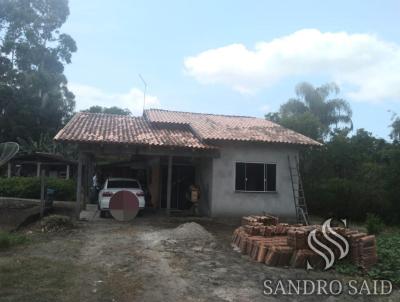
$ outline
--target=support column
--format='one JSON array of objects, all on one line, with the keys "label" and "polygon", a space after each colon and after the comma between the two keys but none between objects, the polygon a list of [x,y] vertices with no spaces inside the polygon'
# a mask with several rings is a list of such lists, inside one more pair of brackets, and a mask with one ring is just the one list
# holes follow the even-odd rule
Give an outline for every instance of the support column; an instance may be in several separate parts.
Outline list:
[{"label": "support column", "polygon": [[70,164],[66,165],[66,180],[69,180],[70,178],[70,165],[68,165]]},{"label": "support column", "polygon": [[84,210],[86,210],[86,206],[87,190],[87,158],[86,154],[82,154],[82,189],[81,194],[82,198],[81,203],[81,211]]},{"label": "support column", "polygon": [[91,202],[90,201],[90,189],[92,181],[91,180],[92,178],[90,177],[91,171],[91,154],[84,153],[84,165],[83,182],[84,186],[83,195],[83,209],[86,210],[86,205]]},{"label": "support column", "polygon": [[45,170],[42,170],[41,173],[40,178],[41,176],[40,182],[41,180],[41,192],[40,197],[41,201],[40,206],[40,217],[42,218],[44,217],[45,203]]},{"label": "support column", "polygon": [[81,206],[82,198],[82,193],[81,195],[82,189],[82,165],[83,157],[81,152],[79,152],[78,159],[78,169],[77,174],[76,193],[76,203],[75,207],[76,213],[76,218],[79,219],[80,217]]},{"label": "support column", "polygon": [[11,176],[11,169],[12,167],[11,162],[8,162],[7,171],[7,177],[10,178]]},{"label": "support column", "polygon": [[151,195],[151,203],[154,209],[155,208],[160,208],[161,206],[161,194],[160,169],[161,169],[160,164],[160,157],[158,157],[151,161],[150,167],[151,171],[150,175],[152,179],[149,179],[149,187]]},{"label": "support column", "polygon": [[39,177],[41,176],[41,172],[40,174],[41,168],[41,162],[38,162],[37,165],[37,171],[36,176]]},{"label": "support column", "polygon": [[172,156],[168,156],[168,165],[167,184],[167,214],[170,215],[171,203],[172,184]]},{"label": "support column", "polygon": [[88,154],[87,157],[87,167],[88,171],[87,176],[87,203],[92,203],[92,200],[94,192],[93,184],[94,168],[94,158],[93,154]]}]

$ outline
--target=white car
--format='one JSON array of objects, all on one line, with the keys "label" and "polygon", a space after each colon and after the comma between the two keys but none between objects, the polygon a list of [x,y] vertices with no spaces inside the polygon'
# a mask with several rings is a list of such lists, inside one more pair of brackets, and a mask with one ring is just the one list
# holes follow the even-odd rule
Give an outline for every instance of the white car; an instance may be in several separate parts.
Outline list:
[{"label": "white car", "polygon": [[98,199],[100,212],[100,216],[104,217],[109,210],[109,205],[111,197],[117,192],[122,190],[129,191],[133,193],[137,196],[139,203],[139,208],[142,209],[145,207],[145,195],[140,184],[136,179],[126,178],[108,178],[105,182],[102,190],[100,190]]}]

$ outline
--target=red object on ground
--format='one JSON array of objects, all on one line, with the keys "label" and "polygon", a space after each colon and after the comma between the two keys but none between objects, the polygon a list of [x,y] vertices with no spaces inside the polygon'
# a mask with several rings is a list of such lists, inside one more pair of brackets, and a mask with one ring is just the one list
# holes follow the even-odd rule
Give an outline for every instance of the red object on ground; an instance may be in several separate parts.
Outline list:
[{"label": "red object on ground", "polygon": [[[258,262],[273,266],[289,266],[297,268],[307,268],[307,261],[314,268],[318,268],[323,269],[324,265],[322,257],[311,250],[308,244],[308,237],[311,231],[316,230],[316,234],[319,240],[330,247],[336,256],[336,261],[339,254],[339,250],[328,243],[326,239],[323,237],[321,225],[310,225],[306,226],[298,224],[291,225],[279,223],[278,219],[270,215],[264,216],[252,216],[242,217],[242,225],[235,230],[232,240],[233,245],[237,247],[242,254],[247,254],[252,259]],[[333,227],[335,231],[346,239],[349,245],[349,258],[352,263],[366,270],[370,269],[378,260],[376,241],[375,236],[353,230],[337,227]]]},{"label": "red object on ground", "polygon": [[137,197],[133,192],[127,191],[122,190],[117,192],[111,197],[109,206],[111,215],[118,221],[126,221],[133,220],[136,216],[139,211],[139,202]]}]

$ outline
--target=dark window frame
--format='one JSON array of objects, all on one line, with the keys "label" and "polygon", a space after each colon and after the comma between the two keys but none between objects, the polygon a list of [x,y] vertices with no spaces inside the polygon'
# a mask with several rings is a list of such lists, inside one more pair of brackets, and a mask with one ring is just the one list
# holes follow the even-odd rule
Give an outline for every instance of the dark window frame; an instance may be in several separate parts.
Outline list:
[{"label": "dark window frame", "polygon": [[[277,163],[273,162],[254,162],[236,161],[234,164],[235,173],[234,174],[234,188],[235,192],[256,193],[272,193],[277,192],[277,173],[278,175],[277,168]],[[247,187],[247,164],[256,164],[263,165],[264,175],[264,190],[247,190],[246,185]],[[274,190],[268,190],[268,177],[267,173],[268,167],[269,165],[275,167],[275,178],[273,182],[274,186]],[[238,183],[240,183],[237,178],[238,174],[237,172],[238,164],[240,165],[244,165],[244,189],[238,189]]]}]

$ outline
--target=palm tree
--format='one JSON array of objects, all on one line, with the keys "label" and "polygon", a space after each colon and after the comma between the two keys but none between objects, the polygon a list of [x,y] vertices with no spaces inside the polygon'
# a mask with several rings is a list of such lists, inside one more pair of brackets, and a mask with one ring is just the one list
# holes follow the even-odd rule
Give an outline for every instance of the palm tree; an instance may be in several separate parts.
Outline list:
[{"label": "palm tree", "polygon": [[[390,126],[392,129],[389,135],[393,140],[399,142],[400,140],[400,117],[395,113],[393,113],[392,118],[391,117],[392,122]],[[391,112],[390,109],[389,112]]]},{"label": "palm tree", "polygon": [[290,100],[280,107],[279,116],[282,121],[286,121],[287,124],[290,119],[297,119],[302,116],[311,116],[317,119],[321,127],[320,132],[323,137],[327,136],[331,130],[332,125],[338,130],[341,126],[351,130],[353,126],[352,121],[352,111],[349,104],[346,100],[339,98],[335,98],[327,99],[332,94],[337,95],[339,92],[339,87],[334,83],[329,83],[316,88],[312,85],[306,82],[304,82],[297,85],[296,90],[297,98],[288,99]]}]

